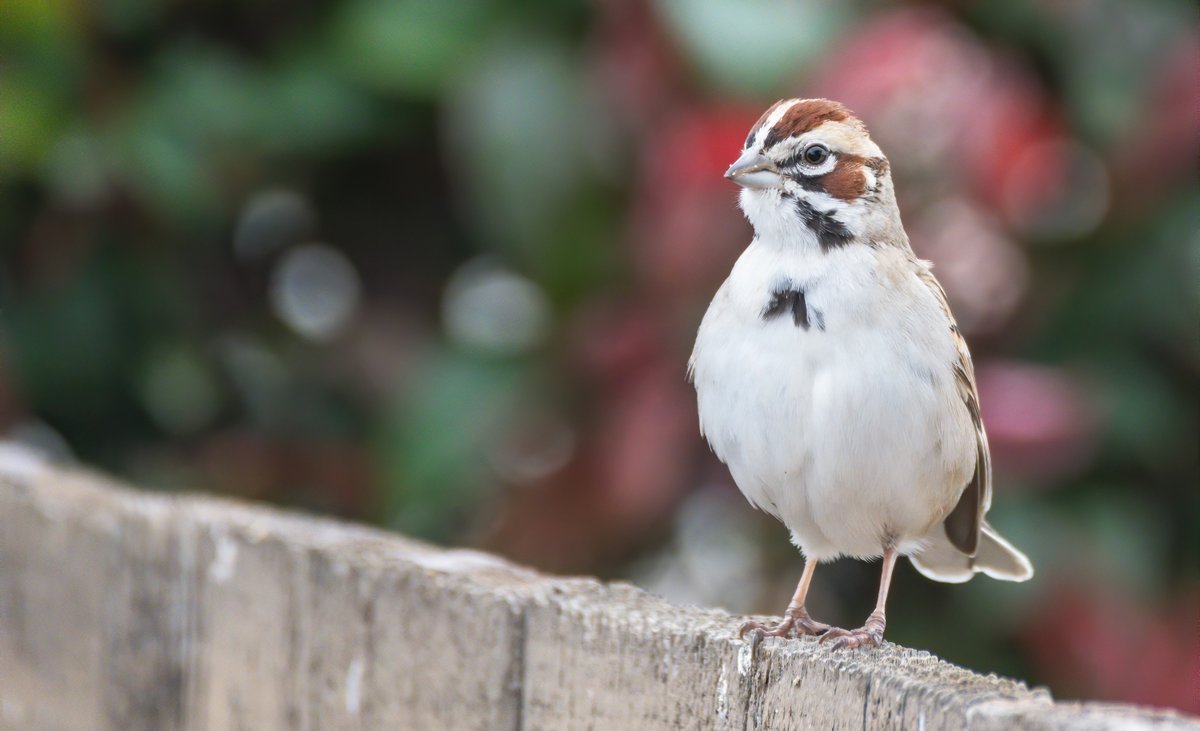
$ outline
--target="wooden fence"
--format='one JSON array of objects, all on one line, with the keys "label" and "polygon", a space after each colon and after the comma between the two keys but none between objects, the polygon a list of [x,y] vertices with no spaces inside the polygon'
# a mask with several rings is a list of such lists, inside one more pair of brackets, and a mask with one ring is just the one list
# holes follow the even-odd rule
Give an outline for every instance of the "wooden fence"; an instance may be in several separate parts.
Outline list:
[{"label": "wooden fence", "polygon": [[148,494],[121,487],[95,474],[52,467],[18,448],[0,447],[0,728],[41,730],[491,729],[782,728],[1023,729],[1200,728],[1200,722],[1176,714],[1116,705],[1055,703],[1047,693],[1004,678],[974,674],[928,654],[889,644],[874,651],[833,653],[811,640],[763,642],[756,651],[736,638],[737,619],[720,611],[672,606],[629,585],[546,576],[479,552],[440,549],[380,531],[208,497]]}]

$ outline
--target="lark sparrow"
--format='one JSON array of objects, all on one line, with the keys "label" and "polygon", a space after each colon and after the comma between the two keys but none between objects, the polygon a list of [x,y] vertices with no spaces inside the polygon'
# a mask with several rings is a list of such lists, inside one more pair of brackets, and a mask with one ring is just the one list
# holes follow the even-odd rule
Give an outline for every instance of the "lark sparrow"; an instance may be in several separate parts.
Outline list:
[{"label": "lark sparrow", "polygon": [[[838,103],[822,99],[789,99],[774,104],[756,123],[726,177],[741,186],[740,205],[756,234],[715,296],[700,325],[688,372],[697,392],[701,431],[749,501],[783,522],[806,559],[803,573],[783,621],[773,627],[750,621],[741,628],[771,635],[822,634],[838,648],[880,644],[885,626],[885,604],[895,559],[904,554],[927,578],[962,583],[979,571],[998,579],[1022,581],[1032,577],[1031,562],[984,521],[992,490],[988,443],[980,416],[971,357],[929,264],[914,256],[899,216],[888,162],[859,119]],[[844,556],[884,559],[876,608],[860,630],[832,628],[809,617],[804,602],[817,564]]]}]

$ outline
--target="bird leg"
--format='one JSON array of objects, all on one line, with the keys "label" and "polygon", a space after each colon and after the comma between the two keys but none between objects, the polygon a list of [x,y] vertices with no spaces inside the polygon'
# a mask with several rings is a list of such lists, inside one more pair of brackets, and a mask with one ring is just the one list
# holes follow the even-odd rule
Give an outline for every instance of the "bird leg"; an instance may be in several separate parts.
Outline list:
[{"label": "bird leg", "polygon": [[882,641],[886,623],[885,604],[897,555],[895,548],[886,548],[884,554],[881,582],[876,606],[861,629],[847,630],[839,628],[832,628],[819,640],[823,643],[834,638],[832,650],[856,648],[862,646],[879,646]]},{"label": "bird leg", "polygon": [[805,607],[806,597],[817,562],[807,558],[803,573],[793,597],[786,611],[783,621],[774,625],[766,624],[756,621],[748,621],[741,626],[738,637],[743,637],[747,632],[759,631],[766,635],[786,638],[794,630],[803,635],[819,635],[829,630],[829,625],[813,620],[809,615]]}]

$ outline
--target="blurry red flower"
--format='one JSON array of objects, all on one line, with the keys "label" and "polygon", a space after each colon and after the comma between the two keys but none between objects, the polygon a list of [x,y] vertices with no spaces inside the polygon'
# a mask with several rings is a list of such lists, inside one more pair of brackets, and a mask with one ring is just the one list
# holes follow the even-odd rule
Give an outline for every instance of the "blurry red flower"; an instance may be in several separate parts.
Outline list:
[{"label": "blurry red flower", "polygon": [[728,271],[737,253],[750,241],[751,232],[736,208],[736,190],[722,175],[738,155],[746,135],[760,111],[750,109],[718,108],[682,110],[658,125],[644,146],[644,165],[638,180],[633,214],[632,255],[645,284],[656,292],[669,295],[683,288],[685,295],[702,290],[706,297]]},{"label": "blurry red flower", "polygon": [[1065,371],[1050,367],[1012,361],[993,361],[978,366],[977,375],[981,411],[986,426],[994,463],[998,471],[1026,479],[1047,482],[1061,478],[1081,468],[1091,454],[1095,429],[1096,413],[1086,393]]},{"label": "blurry red flower", "polygon": [[647,0],[607,0],[595,4],[598,15],[598,23],[593,60],[595,71],[614,106],[628,124],[641,132],[654,127],[657,119],[678,102],[679,72],[682,66],[661,29],[651,3]]},{"label": "blurry red flower", "polygon": [[969,335],[994,332],[1006,324],[1026,294],[1030,277],[1027,256],[1002,230],[995,218],[963,198],[955,196],[922,209],[908,224],[913,248],[917,255],[935,262],[935,273],[947,292],[951,306],[960,328]]},{"label": "blurry red flower", "polygon": [[685,380],[683,361],[673,352],[652,307],[635,305],[616,309],[598,309],[582,317],[573,330],[585,335],[572,345],[591,417],[578,430],[579,444],[565,468],[511,492],[489,538],[488,547],[523,562],[554,571],[603,571],[605,563],[626,555],[662,527],[685,494],[692,465],[691,456],[699,444],[694,398]]},{"label": "blurry red flower", "polygon": [[1196,161],[1200,154],[1200,88],[1197,83],[1197,71],[1200,67],[1200,33],[1192,33],[1165,54],[1163,63],[1140,108],[1142,115],[1128,127],[1124,143],[1115,145],[1117,155],[1114,161],[1117,201],[1137,206],[1153,203],[1181,179],[1194,179]]},{"label": "blurry red flower", "polygon": [[1173,603],[1157,615],[1123,595],[1089,592],[1081,587],[1059,583],[1039,612],[1033,614],[1023,640],[1040,672],[1056,687],[1078,697],[1170,707],[1193,713],[1200,712],[1200,634],[1196,628],[1200,617],[1200,596],[1194,593],[1176,598]]},{"label": "blurry red flower", "polygon": [[[1040,158],[1038,166],[1023,165],[1026,151],[1066,135],[1061,113],[1030,72],[983,44],[974,34],[944,13],[927,7],[886,12],[865,24],[836,49],[812,83],[816,93],[841,100],[867,120],[874,136],[888,155],[899,178],[920,178],[924,186],[896,185],[902,196],[918,189],[935,195],[967,184],[984,203],[1001,211],[1015,184],[1025,193],[1020,200],[1030,205],[1053,201],[1072,192],[1064,168],[1067,160],[1057,155]],[[1037,211],[1020,210],[1027,217]]]}]

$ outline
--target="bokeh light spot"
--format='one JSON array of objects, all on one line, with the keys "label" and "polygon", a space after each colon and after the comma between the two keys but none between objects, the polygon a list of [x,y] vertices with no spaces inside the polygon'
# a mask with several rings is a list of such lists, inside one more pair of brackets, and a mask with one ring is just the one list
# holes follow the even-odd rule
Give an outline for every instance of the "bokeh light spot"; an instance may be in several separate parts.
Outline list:
[{"label": "bokeh light spot", "polygon": [[340,251],[323,244],[307,244],[288,251],[273,272],[271,283],[271,302],[276,315],[298,334],[311,340],[320,341],[328,340],[340,333],[351,320],[358,306],[361,294],[361,283],[357,272],[352,263]]},{"label": "bokeh light spot", "polygon": [[485,258],[473,260],[462,266],[452,277],[446,289],[443,305],[444,324],[448,338],[459,345],[500,354],[513,354],[525,351],[542,341],[550,320],[550,305],[545,295],[535,283]]},{"label": "bokeh light spot", "polygon": [[1016,228],[1039,240],[1071,239],[1086,235],[1097,227],[1108,210],[1110,195],[1109,177],[1103,161],[1087,147],[1070,139],[1055,139],[1030,145],[1021,151],[1004,183],[1002,204],[1005,215]]},{"label": "bokeh light spot", "polygon": [[193,433],[208,425],[216,416],[220,408],[218,387],[211,373],[197,355],[185,349],[172,347],[160,349],[151,356],[145,368],[140,385],[142,401],[154,422],[167,432],[178,435]]},{"label": "bokeh light spot", "polygon": [[236,256],[243,260],[258,259],[283,248],[306,240],[312,233],[315,217],[310,205],[303,197],[293,191],[282,189],[267,189],[256,194],[247,202],[239,217],[234,234],[233,245]]}]

